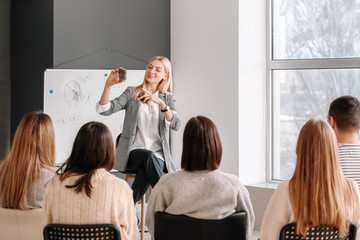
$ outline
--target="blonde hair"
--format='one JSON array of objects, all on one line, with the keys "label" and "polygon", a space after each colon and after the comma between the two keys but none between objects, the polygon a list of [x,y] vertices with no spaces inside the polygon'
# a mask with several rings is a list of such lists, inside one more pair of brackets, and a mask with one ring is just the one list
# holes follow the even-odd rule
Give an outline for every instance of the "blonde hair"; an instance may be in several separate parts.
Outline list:
[{"label": "blonde hair", "polygon": [[[155,56],[149,61],[149,65],[152,61],[156,60],[160,61],[163,65],[164,66],[164,70],[167,75],[166,79],[163,79],[160,83],[158,88],[159,92],[164,94],[167,93],[171,93],[172,91],[172,75],[171,64],[168,58],[167,58],[163,56]],[[146,88],[147,86],[146,76],[145,74],[143,82],[141,85],[137,86],[135,90],[133,95],[133,99],[136,101],[139,96],[143,92],[142,88]]]},{"label": "blonde hair", "polygon": [[353,183],[344,177],[339,165],[337,145],[335,134],[331,128],[326,122],[316,119],[311,119],[301,129],[296,148],[297,162],[294,174],[289,183],[289,194],[296,223],[297,223],[297,233],[305,236],[306,232],[310,226],[323,225],[330,225],[338,227],[340,235],[346,234],[349,221],[358,221],[359,205],[358,189]]},{"label": "blonde hair", "polygon": [[29,188],[32,183],[39,179],[41,175],[41,169],[45,167],[53,167],[55,162],[54,128],[51,119],[47,114],[37,111],[26,114],[21,121],[16,131],[11,149],[7,157],[0,167],[0,199],[2,207],[18,209],[28,209],[27,204],[27,197]]}]

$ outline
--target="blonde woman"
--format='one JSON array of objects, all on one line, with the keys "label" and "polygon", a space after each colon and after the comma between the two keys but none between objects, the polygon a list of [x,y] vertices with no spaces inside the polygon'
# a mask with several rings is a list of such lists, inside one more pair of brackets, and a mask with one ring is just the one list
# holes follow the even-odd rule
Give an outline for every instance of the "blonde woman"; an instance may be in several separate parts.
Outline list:
[{"label": "blonde woman", "polygon": [[41,208],[43,203],[43,194],[45,190],[45,183],[55,175],[55,168],[54,170],[55,158],[54,130],[51,118],[46,114],[38,111],[29,113],[23,117],[16,131],[10,152],[5,160],[0,167],[0,204],[2,207],[26,210],[36,208]]},{"label": "blonde woman", "polygon": [[132,185],[134,203],[140,200],[150,186],[154,187],[160,178],[164,173],[176,171],[170,155],[169,136],[170,129],[174,130],[178,130],[180,126],[180,120],[175,109],[175,98],[172,92],[172,78],[170,61],[166,57],[156,56],[149,61],[145,74],[143,83],[136,87],[129,87],[118,97],[111,101],[109,99],[111,87],[115,84],[120,84],[124,81],[119,79],[119,72],[125,68],[119,68],[112,71],[107,80],[100,100],[97,106],[97,112],[103,115],[109,115],[121,110],[125,110],[125,115],[123,131],[121,135],[117,149],[115,169],[124,172],[136,173],[136,177]]},{"label": "blonde woman", "polygon": [[335,226],[339,228],[340,235],[344,235],[347,231],[348,225],[350,221],[354,223],[359,227],[359,195],[357,186],[355,182],[344,177],[339,165],[337,145],[335,134],[329,125],[322,120],[312,119],[307,122],[301,129],[296,148],[297,158],[297,163],[293,177],[289,181],[285,181],[280,184],[272,196],[265,212],[260,231],[260,239],[275,240],[279,240],[280,229],[285,225],[291,222],[297,222],[297,233],[304,235],[309,227],[323,224]]}]

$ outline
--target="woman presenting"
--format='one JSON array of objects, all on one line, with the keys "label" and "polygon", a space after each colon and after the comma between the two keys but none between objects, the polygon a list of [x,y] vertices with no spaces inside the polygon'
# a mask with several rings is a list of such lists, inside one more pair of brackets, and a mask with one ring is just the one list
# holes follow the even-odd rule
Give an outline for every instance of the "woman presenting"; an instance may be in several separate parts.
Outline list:
[{"label": "woman presenting", "polygon": [[152,58],[148,64],[145,74],[143,83],[136,87],[129,87],[118,97],[113,100],[109,101],[111,87],[115,84],[121,83],[124,81],[119,79],[119,72],[124,70],[124,68],[119,68],[112,71],[106,82],[103,93],[96,109],[102,115],[110,115],[121,110],[125,109],[125,116],[122,133],[117,148],[115,169],[124,172],[135,173],[136,176],[132,186],[134,202],[139,201],[146,192],[150,185],[154,187],[160,178],[164,173],[177,171],[171,159],[169,141],[169,129],[178,130],[180,126],[180,120],[175,109],[175,98],[172,93],[172,86],[171,63],[166,57],[157,56]]}]

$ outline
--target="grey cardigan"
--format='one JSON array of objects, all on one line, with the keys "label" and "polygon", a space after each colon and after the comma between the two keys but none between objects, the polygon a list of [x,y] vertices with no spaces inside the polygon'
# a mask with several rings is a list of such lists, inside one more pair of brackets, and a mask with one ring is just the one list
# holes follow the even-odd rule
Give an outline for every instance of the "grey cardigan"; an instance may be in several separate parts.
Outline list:
[{"label": "grey cardigan", "polygon": [[[125,116],[122,133],[119,142],[116,153],[116,160],[115,169],[124,172],[126,168],[129,156],[135,136],[137,127],[137,121],[140,102],[133,100],[133,94],[135,90],[135,87],[128,87],[120,96],[110,101],[110,109],[99,114],[107,116],[119,111],[125,109]],[[168,172],[173,172],[177,170],[174,164],[173,164],[170,152],[169,139],[169,128],[165,128],[165,117],[163,112],[159,111],[159,131],[162,142],[162,147],[164,155],[166,167]],[[180,120],[176,111],[175,110],[175,103],[176,103],[174,95],[169,93],[165,94],[159,93],[159,98],[163,100],[166,105],[173,111],[173,118],[170,124],[170,129],[178,130],[180,126]]]}]

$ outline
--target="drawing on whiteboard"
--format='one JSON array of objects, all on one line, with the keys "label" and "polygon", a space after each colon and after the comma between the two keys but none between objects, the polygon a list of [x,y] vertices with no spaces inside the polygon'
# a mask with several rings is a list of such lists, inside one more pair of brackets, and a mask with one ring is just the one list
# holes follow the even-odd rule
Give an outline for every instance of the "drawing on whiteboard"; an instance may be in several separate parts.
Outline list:
[{"label": "drawing on whiteboard", "polygon": [[[107,77],[111,70],[101,69],[97,70],[71,69],[47,69],[44,75],[44,112],[48,114],[53,120],[55,134],[56,162],[58,166],[69,157],[74,139],[78,131],[82,125],[90,121],[98,121],[103,123],[108,126],[113,136],[114,141],[123,128],[124,111],[120,111],[109,116],[103,116],[96,113],[95,108],[97,103],[100,99]],[[129,86],[137,86],[143,82],[145,70],[128,70],[127,75],[127,81],[116,85],[111,89],[110,100],[120,96],[125,89]]]},{"label": "drawing on whiteboard", "polygon": [[91,100],[91,97],[94,93],[94,91],[90,91],[92,92],[88,92],[87,95],[87,100],[86,98],[85,104],[90,104]]},{"label": "drawing on whiteboard", "polygon": [[81,92],[81,88],[79,83],[76,81],[71,81],[67,83],[66,84],[64,87],[64,98],[66,103],[74,103],[76,104],[80,102],[83,97]]},{"label": "drawing on whiteboard", "polygon": [[81,116],[78,114],[74,114],[72,115],[67,117],[56,119],[56,125],[61,125],[70,124],[74,122],[79,121],[81,120]]}]

